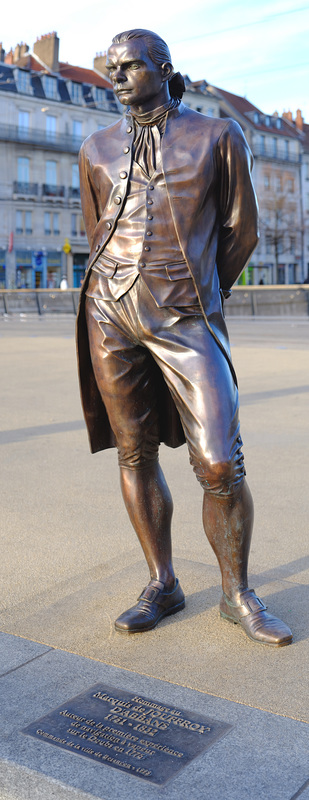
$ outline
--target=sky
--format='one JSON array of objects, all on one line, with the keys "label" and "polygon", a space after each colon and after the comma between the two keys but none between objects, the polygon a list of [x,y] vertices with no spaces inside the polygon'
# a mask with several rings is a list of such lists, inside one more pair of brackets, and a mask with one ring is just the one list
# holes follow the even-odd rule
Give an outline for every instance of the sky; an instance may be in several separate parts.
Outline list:
[{"label": "sky", "polygon": [[115,33],[132,28],[147,28],[159,34],[169,45],[175,70],[188,75],[191,80],[204,79],[214,85],[243,96],[266,113],[301,110],[305,119],[309,124],[309,4],[302,0],[253,0],[240,0],[233,2],[221,0],[155,0],[152,4],[144,0],[136,0],[132,3],[120,0],[114,5],[95,0],[74,0],[74,5],[58,0],[43,4],[37,0],[15,0],[11,19],[2,19],[1,32],[3,46],[6,51],[23,41],[32,47],[37,37],[55,30],[60,38],[60,60],[91,69],[96,53],[106,51]]}]

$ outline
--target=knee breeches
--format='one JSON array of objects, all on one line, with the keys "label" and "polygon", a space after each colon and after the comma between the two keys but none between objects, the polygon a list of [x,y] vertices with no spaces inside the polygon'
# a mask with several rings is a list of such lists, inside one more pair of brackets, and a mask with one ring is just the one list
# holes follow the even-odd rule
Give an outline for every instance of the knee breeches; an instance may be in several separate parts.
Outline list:
[{"label": "knee breeches", "polygon": [[158,366],[162,374],[178,410],[188,445],[190,460],[197,478],[205,490],[220,495],[229,495],[241,484],[245,473],[240,438],[238,411],[238,393],[227,361],[208,329],[199,307],[177,308],[158,308],[145,284],[139,278],[129,292],[115,302],[105,301],[86,296],[86,310],[91,356],[95,377],[116,439],[120,466],[132,469],[142,469],[158,459],[159,443]]}]

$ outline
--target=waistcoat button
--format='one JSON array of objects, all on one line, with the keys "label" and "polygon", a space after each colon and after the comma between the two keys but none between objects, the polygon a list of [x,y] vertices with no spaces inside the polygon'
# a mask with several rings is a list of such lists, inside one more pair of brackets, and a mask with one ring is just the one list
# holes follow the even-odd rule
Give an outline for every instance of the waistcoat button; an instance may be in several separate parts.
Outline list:
[{"label": "waistcoat button", "polygon": [[100,247],[99,243],[98,245],[97,243],[95,250],[97,253],[99,251]]},{"label": "waistcoat button", "polygon": [[117,205],[120,205],[121,203],[121,198],[120,196],[116,196],[114,199],[114,203]]},{"label": "waistcoat button", "polygon": [[126,154],[130,152],[130,147],[126,146],[125,148],[124,146],[123,153]]},{"label": "waistcoat button", "polygon": [[150,191],[154,190],[154,186],[152,185],[150,185],[149,188]]},{"label": "waistcoat button", "polygon": [[106,222],[106,228],[109,230],[111,230],[112,226],[112,223],[110,222]]},{"label": "waistcoat button", "polygon": [[148,205],[152,205],[153,204],[153,200],[149,199],[148,201],[147,199],[147,203]]},{"label": "waistcoat button", "polygon": [[153,217],[150,213],[148,216],[147,214],[147,219],[151,221],[152,219],[153,221]]},{"label": "waistcoat button", "polygon": [[140,268],[141,266],[142,268],[146,266],[145,262],[141,262],[140,264]]},{"label": "waistcoat button", "polygon": [[151,250],[150,246],[147,246],[147,244],[144,248],[145,251],[149,252]]},{"label": "waistcoat button", "polygon": [[129,125],[126,130],[126,131],[129,135],[132,131],[132,126]]},{"label": "waistcoat button", "polygon": [[122,171],[119,173],[119,177],[122,179],[128,178],[127,177],[127,173],[126,171]]},{"label": "waistcoat button", "polygon": [[146,235],[149,237],[153,235],[152,232],[153,231],[148,231],[147,230]]}]

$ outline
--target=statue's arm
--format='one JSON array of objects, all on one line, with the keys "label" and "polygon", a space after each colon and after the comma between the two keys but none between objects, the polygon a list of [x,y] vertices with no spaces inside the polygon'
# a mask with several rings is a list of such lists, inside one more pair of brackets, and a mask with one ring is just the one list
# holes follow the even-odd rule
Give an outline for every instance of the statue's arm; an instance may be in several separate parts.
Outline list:
[{"label": "statue's arm", "polygon": [[220,229],[217,256],[217,264],[221,287],[228,290],[239,277],[258,241],[258,211],[256,197],[251,177],[253,160],[251,152],[240,127],[236,122],[230,120],[227,124],[219,139],[217,149],[217,164],[219,180],[219,199]]},{"label": "statue's arm", "polygon": [[86,152],[85,142],[81,148],[79,155],[80,190],[82,211],[88,240],[91,249],[94,231],[100,216],[98,206],[98,200],[96,190],[92,182],[91,175],[91,168],[89,158]]}]

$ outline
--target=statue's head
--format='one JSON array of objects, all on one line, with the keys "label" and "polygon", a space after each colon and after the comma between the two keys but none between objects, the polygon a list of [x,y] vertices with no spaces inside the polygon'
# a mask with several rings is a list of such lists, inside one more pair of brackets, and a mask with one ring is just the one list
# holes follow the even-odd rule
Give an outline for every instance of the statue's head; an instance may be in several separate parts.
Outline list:
[{"label": "statue's head", "polygon": [[162,38],[153,32],[142,29],[136,29],[123,32],[113,38],[112,44],[108,50],[106,66],[112,80],[115,93],[120,101],[125,105],[144,107],[148,109],[152,106],[160,105],[171,97],[181,97],[182,92],[174,75],[169,48]]}]

